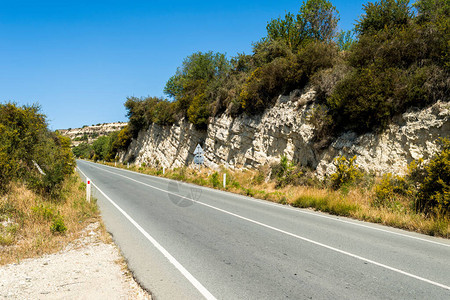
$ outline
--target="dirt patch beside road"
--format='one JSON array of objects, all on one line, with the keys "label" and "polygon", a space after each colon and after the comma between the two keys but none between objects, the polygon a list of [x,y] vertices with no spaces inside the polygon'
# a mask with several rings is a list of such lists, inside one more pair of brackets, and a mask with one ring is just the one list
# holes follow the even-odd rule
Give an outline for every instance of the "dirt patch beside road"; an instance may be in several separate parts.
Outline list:
[{"label": "dirt patch beside road", "polygon": [[151,296],[138,285],[129,272],[118,248],[112,243],[105,243],[100,236],[99,222],[89,225],[83,232],[81,238],[70,244],[63,251],[38,258],[24,260],[17,263],[0,266],[0,298],[7,299],[151,299]]}]

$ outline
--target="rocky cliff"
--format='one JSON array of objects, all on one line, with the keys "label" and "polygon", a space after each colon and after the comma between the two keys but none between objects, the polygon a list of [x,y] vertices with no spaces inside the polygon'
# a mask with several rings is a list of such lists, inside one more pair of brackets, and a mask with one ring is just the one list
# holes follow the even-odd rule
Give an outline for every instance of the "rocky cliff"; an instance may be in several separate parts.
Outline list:
[{"label": "rocky cliff", "polygon": [[112,132],[119,131],[129,123],[123,122],[116,122],[114,123],[107,123],[89,126],[83,126],[82,128],[66,129],[58,130],[62,135],[69,137],[72,141],[72,145],[76,146],[83,142],[92,143],[96,139],[101,136],[107,135]]},{"label": "rocky cliff", "polygon": [[450,137],[450,102],[438,102],[430,107],[420,110],[413,110],[396,117],[388,128],[380,134],[370,133],[358,135],[353,132],[346,132],[335,139],[325,147],[318,147],[314,140],[315,129],[307,120],[315,106],[315,92],[310,90],[301,94],[297,92],[287,96],[280,96],[275,106],[259,116],[251,116],[244,115],[233,117],[224,114],[211,120],[207,131],[198,131],[184,119],[173,126],[162,127],[153,123],[147,130],[141,131],[137,139],[133,140],[127,152],[121,155],[122,161],[133,161],[138,164],[144,162],[152,165],[172,168],[192,164],[196,145],[200,144],[204,148],[206,164],[213,168],[223,165],[228,168],[253,168],[279,161],[281,155],[285,155],[290,159],[303,165],[316,169],[319,176],[334,172],[333,158],[342,155],[349,157],[357,156],[356,162],[365,170],[380,174],[390,172],[403,173],[408,163],[420,157],[427,159],[436,152],[435,140],[440,137]]}]

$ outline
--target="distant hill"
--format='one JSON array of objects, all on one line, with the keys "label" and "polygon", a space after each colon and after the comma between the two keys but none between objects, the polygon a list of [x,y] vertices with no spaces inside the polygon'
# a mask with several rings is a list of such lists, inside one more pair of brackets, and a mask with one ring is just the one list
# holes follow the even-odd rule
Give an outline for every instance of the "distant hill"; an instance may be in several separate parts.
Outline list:
[{"label": "distant hill", "polygon": [[125,122],[116,122],[114,123],[106,123],[89,126],[83,126],[82,128],[78,128],[60,129],[59,131],[62,135],[70,138],[73,146],[77,146],[82,143],[86,142],[90,144],[98,138],[98,137],[107,135],[112,132],[119,131],[129,123]]}]

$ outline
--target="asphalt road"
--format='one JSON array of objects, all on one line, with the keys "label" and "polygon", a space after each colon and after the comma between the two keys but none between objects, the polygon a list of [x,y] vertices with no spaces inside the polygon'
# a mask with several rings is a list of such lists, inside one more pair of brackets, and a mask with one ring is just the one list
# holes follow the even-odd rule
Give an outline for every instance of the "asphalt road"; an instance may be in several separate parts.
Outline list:
[{"label": "asphalt road", "polygon": [[98,201],[106,226],[121,249],[136,277],[144,287],[150,290],[156,299],[399,299],[450,299],[450,241],[382,226],[290,207],[214,190],[78,160],[78,167],[83,177],[88,176],[94,184],[93,192]]}]

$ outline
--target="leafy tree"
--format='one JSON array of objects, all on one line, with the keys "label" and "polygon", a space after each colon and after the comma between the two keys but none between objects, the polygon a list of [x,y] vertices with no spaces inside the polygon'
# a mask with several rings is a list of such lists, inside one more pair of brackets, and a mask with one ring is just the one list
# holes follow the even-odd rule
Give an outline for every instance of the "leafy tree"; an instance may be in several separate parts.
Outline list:
[{"label": "leafy tree", "polygon": [[218,53],[214,53],[211,51],[206,53],[198,52],[194,53],[183,60],[182,66],[178,68],[175,74],[167,81],[164,91],[167,95],[177,100],[178,100],[191,89],[192,89],[195,82],[200,81],[211,81],[218,77],[223,76],[229,71],[229,63],[224,54]]},{"label": "leafy tree", "polygon": [[299,23],[299,16],[295,16],[291,13],[287,13],[284,18],[273,19],[268,23],[266,27],[268,38],[271,40],[282,40],[292,49],[298,49],[306,37],[306,33],[303,29],[304,25],[303,22]]},{"label": "leafy tree", "polygon": [[87,143],[82,143],[72,149],[73,154],[78,158],[85,158],[89,159],[92,158],[93,154],[93,151],[92,146],[91,146]]},{"label": "leafy tree", "polygon": [[106,158],[108,161],[112,161],[116,160],[116,158],[117,154],[121,151],[125,151],[128,147],[131,142],[132,137],[132,133],[130,131],[128,126],[123,127],[119,132],[114,132],[109,135],[110,141],[110,146],[107,156],[106,154]]},{"label": "leafy tree", "polygon": [[332,40],[335,35],[335,31],[339,20],[339,16],[338,12],[331,2],[326,0],[308,0],[300,7],[300,24],[304,23],[303,27],[306,32],[309,39],[316,41],[328,42]]},{"label": "leafy tree", "polygon": [[[445,22],[444,19],[450,15],[450,1],[446,0],[419,0],[412,5],[417,9],[417,23],[424,23],[429,22],[434,23]],[[448,27],[448,22],[447,25]]]},{"label": "leafy tree", "polygon": [[358,33],[362,35],[365,34],[373,34],[386,28],[395,28],[407,25],[413,17],[409,4],[409,0],[382,0],[373,3],[371,2],[363,5],[365,13],[358,21],[355,28]]},{"label": "leafy tree", "polygon": [[[59,192],[59,188],[66,175],[71,174],[75,164],[70,147],[70,139],[61,136],[58,132],[52,132],[48,130],[45,116],[41,113],[38,105],[20,107],[13,103],[7,103],[5,104],[0,104],[0,193],[7,189],[9,182],[16,180],[22,180],[30,187],[38,192],[52,196],[57,196]],[[44,174],[40,174],[35,164],[39,165]]]},{"label": "leafy tree", "polygon": [[210,52],[205,53],[197,52],[185,58],[181,67],[177,69],[177,73],[170,78],[165,87],[164,92],[175,100],[177,104],[177,110],[189,119],[197,128],[202,129],[206,128],[209,116],[211,115],[209,106],[213,103],[219,82],[229,74],[230,70],[230,64],[224,54]]},{"label": "leafy tree", "polygon": [[354,38],[354,31],[352,30],[349,30],[345,31],[341,31],[337,34],[336,38],[336,42],[338,46],[340,51],[345,51],[350,50],[351,46],[355,44],[356,42],[356,40]]},{"label": "leafy tree", "polygon": [[157,103],[154,107],[154,113],[153,122],[159,125],[170,125],[174,123],[175,122],[175,118],[174,113],[176,109],[176,103],[171,102],[167,100],[161,100],[157,102]]},{"label": "leafy tree", "polygon": [[419,0],[413,5],[417,10],[416,22],[420,27],[422,36],[424,36],[428,46],[440,51],[439,56],[439,63],[445,67],[448,72],[450,69],[450,42],[449,44],[450,36],[450,1],[446,0]]},{"label": "leafy tree", "polygon": [[138,132],[148,124],[146,124],[145,115],[146,111],[145,109],[145,105],[143,100],[135,97],[128,97],[124,105],[127,110],[127,116],[129,119],[129,127],[133,137],[137,137]]},{"label": "leafy tree", "polygon": [[296,50],[306,43],[314,41],[330,42],[334,36],[339,19],[338,12],[331,2],[324,0],[309,0],[303,2],[298,14],[287,13],[284,18],[273,19],[268,23],[266,27],[269,40],[283,40],[291,49]]},{"label": "leafy tree", "polygon": [[110,151],[111,147],[111,137],[107,136],[102,136],[93,142],[92,147],[94,151],[94,160],[102,160],[106,159],[107,156]]}]

